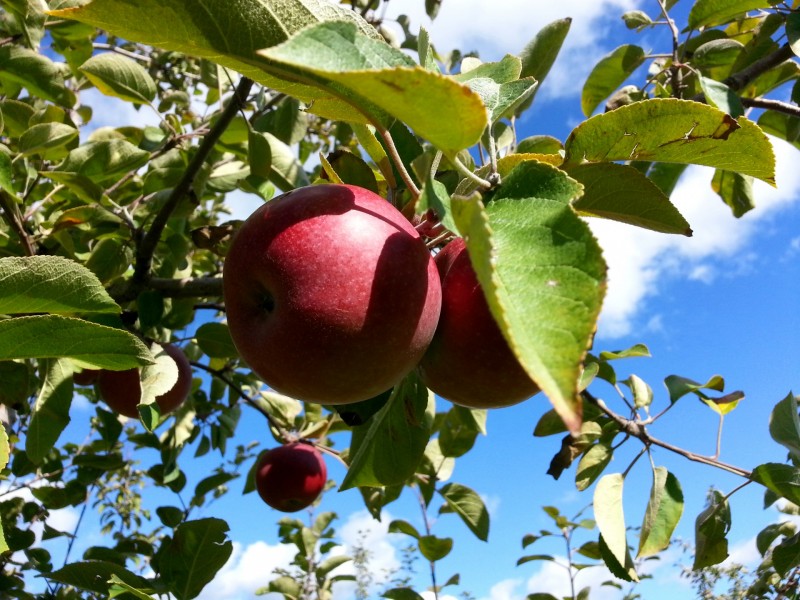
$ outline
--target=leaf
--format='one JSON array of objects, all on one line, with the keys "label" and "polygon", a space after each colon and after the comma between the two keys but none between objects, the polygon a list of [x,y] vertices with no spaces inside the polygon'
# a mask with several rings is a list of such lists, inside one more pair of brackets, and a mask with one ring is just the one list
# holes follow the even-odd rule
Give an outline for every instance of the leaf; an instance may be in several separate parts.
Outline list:
[{"label": "leaf", "polygon": [[535,135],[523,139],[519,141],[516,148],[516,152],[520,154],[560,154],[563,150],[563,143],[558,139],[554,137],[546,135]]},{"label": "leaf", "polygon": [[785,539],[773,549],[772,556],[772,562],[775,569],[782,577],[786,577],[790,571],[800,564],[800,533]]},{"label": "leaf", "polygon": [[383,593],[382,597],[392,600],[423,600],[425,599],[412,589],[410,588],[405,587],[401,588],[396,588],[388,590]]},{"label": "leaf", "polygon": [[721,492],[713,490],[708,505],[698,516],[695,523],[695,556],[693,566],[694,570],[719,564],[728,557],[728,541],[726,537],[731,525],[731,517],[730,508],[727,500]]},{"label": "leaf", "polygon": [[778,463],[766,463],[756,467],[752,472],[751,479],[763,485],[780,496],[796,504],[800,505],[800,468],[796,468],[789,465]]},{"label": "leaf", "polygon": [[626,531],[622,501],[623,493],[624,478],[622,474],[610,474],[602,477],[597,483],[593,498],[593,502],[595,519],[603,541],[618,564],[623,566],[634,580],[638,580],[632,566],[632,560],[627,546]]},{"label": "leaf", "polygon": [[60,172],[76,173],[98,183],[118,178],[145,165],[150,157],[148,152],[137,147],[126,140],[116,139],[86,143],[71,151],[63,162],[57,167]]},{"label": "leaf", "polygon": [[[520,77],[524,78],[531,77],[537,81],[540,86],[550,71],[569,31],[572,22],[572,18],[564,18],[552,22],[540,29],[534,37],[521,52],[519,56],[522,62]],[[537,87],[529,98],[522,103],[516,110],[517,117],[529,107],[538,88]]]},{"label": "leaf", "polygon": [[726,23],[748,11],[753,10],[770,8],[772,3],[767,0],[698,0],[693,4],[688,17],[688,25],[689,29],[707,28]]},{"label": "leaf", "polygon": [[[742,43],[736,40],[725,38],[711,40],[704,43],[695,50],[693,57],[693,62],[706,70],[716,67],[730,67],[737,59],[742,52],[744,47]],[[700,85],[703,86],[702,80]]]},{"label": "leaf", "polygon": [[586,160],[592,162],[600,161],[637,160],[703,165],[753,176],[774,185],[775,167],[774,152],[768,139],[754,123],[742,117],[735,120],[724,112],[707,105],[685,100],[671,99],[651,99],[621,107],[613,111],[590,118],[572,131],[566,142],[565,167],[574,166]]},{"label": "leaf", "polygon": [[711,105],[725,112],[735,118],[742,116],[745,112],[740,98],[728,86],[723,83],[707,77],[699,76],[699,81],[706,99]]},{"label": "leaf", "polygon": [[634,405],[637,409],[649,407],[652,403],[653,397],[653,391],[647,383],[635,374],[633,374],[628,378],[622,382],[629,387],[633,393]]},{"label": "leaf", "polygon": [[673,533],[683,513],[684,503],[682,490],[677,478],[664,467],[656,467],[653,472],[654,478],[648,503],[641,529],[637,558],[655,555],[668,547]]},{"label": "leaf", "polygon": [[46,14],[60,18],[73,19],[95,26],[121,38],[212,60],[271,88],[294,96],[313,104],[313,111],[333,119],[353,118],[354,110],[329,92],[304,83],[283,80],[252,64],[256,51],[279,44],[304,27],[327,20],[339,20],[353,23],[365,34],[379,40],[379,33],[354,11],[323,0],[287,0],[268,4],[259,0],[239,0],[234,10],[226,0],[206,1],[200,11],[183,0],[142,0],[132,4],[124,0],[95,0],[89,4],[50,11]]},{"label": "leaf", "polygon": [[200,326],[195,333],[195,338],[200,349],[207,355],[212,358],[234,358],[239,355],[231,339],[229,329],[227,324],[215,322],[208,322]]},{"label": "leaf", "polygon": [[773,440],[785,447],[796,460],[800,460],[800,417],[798,414],[798,402],[793,393],[789,393],[783,400],[776,404],[771,413],[769,421],[769,431]]},{"label": "leaf", "polygon": [[40,155],[47,158],[63,156],[66,152],[65,146],[77,139],[79,134],[78,130],[71,126],[61,123],[49,122],[36,124],[23,133],[19,141],[19,151],[23,156]]},{"label": "leaf", "polygon": [[268,179],[272,172],[271,146],[268,138],[266,134],[249,129],[248,132],[248,162],[250,169],[250,173],[261,178]]},{"label": "leaf", "polygon": [[55,63],[45,56],[32,50],[15,45],[7,45],[0,48],[0,80],[12,81],[26,88],[32,96],[47,100],[64,107],[73,107],[76,102],[76,95],[65,85],[63,72]]},{"label": "leaf", "polygon": [[157,90],[156,84],[146,69],[134,60],[118,53],[108,52],[93,56],[83,63],[79,69],[100,92],[108,96],[116,97],[135,104],[148,104],[154,100]]},{"label": "leaf", "polygon": [[62,432],[70,422],[69,413],[73,395],[72,368],[66,360],[58,359],[41,361],[41,369],[43,373],[43,383],[32,411],[32,415],[25,441],[25,450],[29,458],[33,463],[38,465],[52,449]]},{"label": "leaf", "polygon": [[139,589],[123,581],[116,575],[112,575],[109,581],[110,586],[109,591],[109,598],[111,599],[128,594],[132,595],[140,600],[152,600],[151,593],[155,593],[155,590],[150,587],[143,589]]},{"label": "leaf", "polygon": [[[486,210],[478,198],[461,199],[453,202],[454,217],[465,240],[473,267],[486,296],[491,312],[522,366],[547,396],[571,431],[577,431],[580,425],[580,411],[577,391],[584,357],[592,338],[605,290],[606,267],[600,249],[586,224],[572,211],[569,203],[580,193],[580,185],[558,169],[543,163],[528,161],[520,164],[506,178]],[[544,314],[552,316],[546,320],[536,317]]]},{"label": "leaf", "polygon": [[148,364],[152,361],[151,354],[140,340],[126,331],[96,324],[78,319],[52,315],[44,315],[0,320],[0,360],[39,358],[70,358],[81,368],[124,370]]},{"label": "leaf", "polygon": [[[8,435],[4,426],[0,426],[0,470],[4,470],[8,463],[10,456],[10,448]],[[6,536],[1,521],[0,523],[0,553],[3,553],[9,550],[9,546],[6,540]]]},{"label": "leaf", "polygon": [[613,452],[606,444],[598,443],[591,446],[587,452],[582,456],[578,464],[575,477],[576,488],[580,491],[587,490],[602,473],[610,462],[613,457]]},{"label": "leaf", "polygon": [[[765,110],[758,120],[758,125],[766,132],[782,139],[800,149],[800,117],[785,114],[770,110]],[[800,89],[799,84],[796,88]]]},{"label": "leaf", "polygon": [[346,99],[371,121],[390,125],[390,116],[400,120],[449,156],[476,143],[487,125],[486,110],[479,96],[454,80],[416,65],[411,58],[382,41],[367,36],[360,32],[355,24],[344,22],[328,22],[306,28],[279,45],[256,52],[264,61],[260,65],[265,69],[291,78],[317,82],[318,86],[330,88]]},{"label": "leaf", "polygon": [[219,570],[228,560],[233,550],[233,544],[227,539],[228,525],[224,520],[213,518],[206,518],[182,523],[175,530],[172,538],[166,537],[157,555],[158,570],[170,591],[180,600],[187,600],[197,597],[205,586],[212,581]]},{"label": "leaf", "polygon": [[795,11],[789,14],[786,19],[786,32],[789,43],[795,55],[800,56],[800,13]]},{"label": "leaf", "polygon": [[783,536],[788,538],[795,534],[797,529],[796,524],[786,521],[779,523],[771,523],[759,532],[756,538],[756,545],[759,552],[764,557],[776,538]]},{"label": "leaf", "polygon": [[580,214],[606,218],[660,232],[690,236],[692,232],[689,224],[665,194],[649,179],[639,171],[630,166],[613,163],[587,163],[568,169],[568,174],[584,186],[584,194],[573,203],[573,207]]},{"label": "leaf", "polygon": [[453,541],[451,538],[441,538],[431,535],[421,536],[418,542],[420,553],[431,562],[435,562],[447,556],[452,549]]},{"label": "leaf", "polygon": [[431,178],[429,174],[426,182],[421,191],[417,206],[418,212],[424,212],[431,208],[439,218],[442,225],[450,231],[457,231],[457,227],[452,215],[452,202],[450,197],[444,184],[436,180]]},{"label": "leaf", "polygon": [[479,495],[471,489],[458,483],[449,483],[438,491],[445,499],[449,507],[453,509],[477,538],[483,541],[487,541],[489,532],[489,514]]},{"label": "leaf", "polygon": [[297,159],[293,150],[286,144],[270,133],[262,133],[270,148],[270,172],[269,179],[280,189],[285,192],[299,187],[303,187],[310,184],[304,169]]},{"label": "leaf", "polygon": [[755,207],[755,201],[753,191],[753,177],[728,171],[716,170],[711,184],[713,189],[731,209],[735,217],[739,218]]},{"label": "leaf", "polygon": [[701,390],[706,389],[715,390],[720,392],[724,390],[724,380],[721,376],[717,375],[712,376],[707,382],[701,384],[690,379],[674,375],[669,375],[664,381],[669,393],[671,403],[674,403],[682,397],[689,393],[694,393],[701,397],[707,397]]},{"label": "leaf", "polygon": [[595,108],[627,79],[644,61],[645,55],[644,51],[641,47],[634,45],[622,45],[600,59],[588,76],[582,88],[581,101],[581,107],[584,115],[588,117],[594,112]]},{"label": "leaf", "polygon": [[340,487],[341,490],[362,486],[377,487],[404,483],[416,470],[430,437],[430,428],[425,415],[430,400],[428,391],[413,371],[399,384],[395,386],[392,396],[383,408],[364,425],[354,428],[350,449],[350,463],[348,471]]},{"label": "leaf", "polygon": [[120,313],[120,308],[111,298],[93,273],[83,266],[67,258],[56,256],[36,256],[32,257],[9,257],[0,259],[0,314],[49,313],[69,314],[74,313]]},{"label": "leaf", "polygon": [[487,410],[476,410],[454,405],[445,414],[439,431],[438,442],[443,456],[456,458],[465,454],[473,447],[479,433],[481,433],[480,427],[475,418],[475,413],[479,412],[485,415]]},{"label": "leaf", "polygon": [[492,63],[484,63],[474,69],[455,76],[455,80],[466,84],[471,89],[480,96],[483,103],[489,111],[489,122],[493,123],[531,97],[539,82],[531,77],[520,79],[522,65],[520,59],[511,55],[506,55],[501,61]]},{"label": "leaf", "polygon": [[129,571],[123,566],[116,563],[97,560],[89,560],[69,563],[62,568],[52,572],[43,574],[47,579],[99,594],[107,594],[109,589],[109,582],[113,575],[137,589],[146,589],[150,586],[146,580]]}]

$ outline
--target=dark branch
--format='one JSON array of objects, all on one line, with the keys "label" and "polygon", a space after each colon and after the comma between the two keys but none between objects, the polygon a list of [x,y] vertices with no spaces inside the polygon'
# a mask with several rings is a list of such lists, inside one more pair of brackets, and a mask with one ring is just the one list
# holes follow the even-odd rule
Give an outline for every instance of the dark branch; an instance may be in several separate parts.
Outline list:
[{"label": "dark branch", "polygon": [[199,277],[188,279],[150,278],[142,286],[133,286],[128,282],[124,282],[117,286],[113,286],[108,290],[111,297],[118,303],[124,303],[134,300],[143,289],[148,289],[160,292],[163,297],[176,298],[216,298],[222,296],[222,277]]},{"label": "dark branch", "polygon": [[723,83],[728,86],[731,90],[736,91],[740,90],[752,82],[755,78],[795,56],[794,52],[788,43],[772,53],[756,61],[747,67],[725,79]]},{"label": "dark branch", "polygon": [[758,97],[760,98],[741,98],[742,104],[747,107],[768,109],[786,114],[792,116],[800,118],[800,106],[776,100]]}]

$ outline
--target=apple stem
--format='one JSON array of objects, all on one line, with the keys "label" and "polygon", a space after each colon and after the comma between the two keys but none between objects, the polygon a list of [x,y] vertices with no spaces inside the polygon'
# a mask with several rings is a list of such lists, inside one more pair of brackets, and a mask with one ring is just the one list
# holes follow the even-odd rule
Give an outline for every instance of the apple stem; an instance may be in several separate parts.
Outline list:
[{"label": "apple stem", "polygon": [[386,147],[387,153],[397,169],[405,185],[413,197],[415,203],[420,195],[420,191],[413,180],[410,174],[403,163],[389,131],[384,126],[375,127],[383,140]]}]

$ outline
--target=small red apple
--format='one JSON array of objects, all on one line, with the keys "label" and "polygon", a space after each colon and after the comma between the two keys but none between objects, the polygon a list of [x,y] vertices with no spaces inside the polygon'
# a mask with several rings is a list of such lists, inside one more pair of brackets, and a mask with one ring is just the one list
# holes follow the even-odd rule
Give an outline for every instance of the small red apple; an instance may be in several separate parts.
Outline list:
[{"label": "small red apple", "polygon": [[323,404],[348,404],[372,398],[392,387],[417,365],[433,335],[440,311],[441,293],[438,272],[427,247],[407,219],[387,201],[369,190],[349,185],[325,184],[296,189],[264,204],[247,219],[231,243],[223,273],[226,313],[231,335],[242,359],[274,390],[296,398]]},{"label": "small red apple", "polygon": [[[120,371],[102,370],[98,377],[98,389],[101,397],[112,410],[131,418],[139,418],[137,407],[141,398],[141,383],[138,369]],[[178,380],[170,390],[155,398],[161,414],[167,414],[178,408],[187,398],[192,386],[192,368],[184,353],[176,346],[169,344],[163,344],[163,351],[175,361],[178,369]]]},{"label": "small red apple", "polygon": [[93,384],[97,379],[100,373],[100,370],[88,369],[83,369],[82,371],[73,373],[73,381],[75,385],[84,386],[88,386]]},{"label": "small red apple", "polygon": [[509,347],[490,311],[484,295],[471,264],[464,240],[457,237],[436,255],[435,261],[440,273],[442,285],[442,310],[436,333],[419,366],[422,379],[431,390],[445,399],[469,408],[489,408],[509,406],[527,399],[540,390],[523,369]]},{"label": "small red apple", "polygon": [[301,442],[294,442],[266,451],[258,462],[255,477],[257,491],[266,504],[280,511],[291,512],[298,511],[312,504],[319,496],[327,482],[327,469],[321,453],[312,444]]}]

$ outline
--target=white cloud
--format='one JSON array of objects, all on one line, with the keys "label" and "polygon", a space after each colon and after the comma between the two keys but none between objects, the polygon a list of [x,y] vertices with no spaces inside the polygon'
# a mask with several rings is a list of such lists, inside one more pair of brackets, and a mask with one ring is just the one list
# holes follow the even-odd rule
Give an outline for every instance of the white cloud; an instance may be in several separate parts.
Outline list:
[{"label": "white cloud", "polygon": [[524,582],[520,579],[507,579],[494,584],[490,589],[489,596],[481,599],[482,600],[514,600],[521,597],[519,590],[519,588]]},{"label": "white cloud", "polygon": [[[294,546],[285,544],[270,545],[260,541],[244,547],[239,542],[234,542],[232,555],[226,564],[199,596],[199,600],[214,600],[222,598],[229,600],[248,600],[254,597],[256,590],[267,585],[269,581],[275,578],[274,570],[280,568],[287,569],[298,549]],[[268,600],[279,596],[271,594],[262,597]]]},{"label": "white cloud", "polygon": [[710,187],[711,170],[703,167],[689,167],[670,198],[689,222],[694,232],[693,238],[661,234],[609,221],[591,219],[590,224],[602,247],[609,267],[609,285],[598,333],[599,337],[612,338],[624,336],[631,332],[648,299],[657,295],[666,281],[674,278],[691,279],[709,283],[724,270],[729,275],[746,272],[757,258],[757,254],[749,249],[768,220],[797,200],[800,195],[800,172],[796,168],[796,149],[782,141],[773,139],[777,160],[777,189],[757,181],[754,188],[757,207],[741,219],[735,219]]}]

